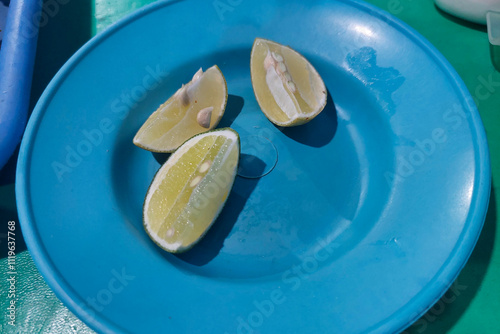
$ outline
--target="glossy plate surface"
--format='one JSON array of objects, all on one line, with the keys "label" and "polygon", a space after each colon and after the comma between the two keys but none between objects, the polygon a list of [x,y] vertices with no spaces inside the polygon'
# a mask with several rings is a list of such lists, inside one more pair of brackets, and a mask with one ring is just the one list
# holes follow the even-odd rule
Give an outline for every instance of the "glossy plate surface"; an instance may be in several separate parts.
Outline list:
[{"label": "glossy plate surface", "polygon": [[[441,55],[417,33],[385,13],[358,1],[253,1],[231,2],[195,0],[157,3],[139,11],[89,42],[61,69],[42,96],[32,116],[22,145],[17,174],[17,199],[24,236],[36,264],[55,293],[78,316],[99,332],[168,333],[322,333],[398,332],[411,323],[444,293],[465,263],[479,235],[488,204],[490,184],[489,158],[484,131],[477,111],[460,78]],[[205,69],[217,63],[226,78],[229,92],[228,107],[219,127],[230,126],[239,132],[242,142],[242,168],[223,212],[205,238],[187,254],[176,256],[160,250],[147,236],[142,227],[142,202],[162,158],[134,146],[131,140],[146,118],[201,66]],[[284,129],[273,126],[258,108],[250,82],[249,55],[255,36],[291,45],[314,65],[324,80],[330,96],[325,110],[311,122],[300,127]]]}]

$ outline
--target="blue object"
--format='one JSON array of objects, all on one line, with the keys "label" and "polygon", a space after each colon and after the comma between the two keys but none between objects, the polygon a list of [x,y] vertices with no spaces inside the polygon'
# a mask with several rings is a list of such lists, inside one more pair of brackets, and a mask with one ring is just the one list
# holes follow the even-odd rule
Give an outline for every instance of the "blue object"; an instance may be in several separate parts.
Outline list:
[{"label": "blue object", "polygon": [[34,60],[38,33],[38,22],[42,4],[42,0],[20,0],[10,3],[9,10],[0,53],[0,169],[3,167],[14,151],[21,139],[26,123],[27,117]]},{"label": "blue object", "polygon": [[3,37],[3,33],[4,31],[7,18],[8,10],[8,3],[4,1],[0,1],[0,50]]},{"label": "blue object", "polygon": [[[434,47],[406,25],[382,11],[358,1],[288,1],[216,2],[197,0],[158,3],[140,10],[93,39],[74,55],[51,82],[38,103],[28,125],[19,157],[16,189],[20,221],[29,250],[46,281],[64,303],[93,329],[105,333],[126,332],[141,333],[326,333],[398,333],[418,318],[446,291],[468,259],[481,230],[488,204],[490,185],[489,151],[480,117],[461,79]],[[142,204],[149,184],[159,166],[158,157],[133,145],[132,138],[147,117],[197,71],[217,63],[226,77],[230,99],[220,127],[230,126],[244,136],[266,138],[277,151],[277,163],[268,174],[256,179],[238,177],[223,212],[204,239],[189,252],[178,256],[161,251],[147,236],[142,226]],[[262,37],[293,46],[315,66],[329,90],[329,101],[320,115],[304,126],[284,129],[273,126],[260,111],[250,83],[249,56],[254,37]],[[261,158],[263,169],[273,161]],[[259,157],[258,144],[251,154]]]}]

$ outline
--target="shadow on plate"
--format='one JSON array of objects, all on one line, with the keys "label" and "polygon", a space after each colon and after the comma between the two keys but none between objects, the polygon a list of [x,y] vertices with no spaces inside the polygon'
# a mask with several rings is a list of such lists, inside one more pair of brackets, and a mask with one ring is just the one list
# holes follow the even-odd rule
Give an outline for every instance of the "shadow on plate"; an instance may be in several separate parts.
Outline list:
[{"label": "shadow on plate", "polygon": [[327,103],[323,111],[311,121],[302,125],[294,127],[288,127],[280,128],[282,133],[294,140],[303,144],[313,147],[321,147],[326,145],[334,138],[338,125],[337,118],[337,114],[334,102],[328,90],[327,91]]},{"label": "shadow on plate", "polygon": [[162,165],[167,161],[171,154],[172,153],[167,153],[151,152],[151,153],[156,161],[161,165]]},{"label": "shadow on plate", "polygon": [[402,334],[430,333],[446,333],[452,329],[466,311],[479,290],[481,286],[491,261],[492,254],[495,241],[497,216],[496,207],[496,197],[492,181],[489,206],[484,225],[476,246],[467,263],[457,278],[441,299],[428,310],[425,314]]},{"label": "shadow on plate", "polygon": [[226,109],[222,118],[217,128],[230,127],[234,121],[238,116],[242,110],[244,105],[244,99],[240,96],[229,94],[227,102]]},{"label": "shadow on plate", "polygon": [[[240,214],[243,210],[248,199],[261,178],[245,178],[237,175],[228,199],[219,216],[205,236],[191,249],[184,253],[174,255],[179,259],[192,265],[199,266],[205,265],[215,258],[220,252],[223,246],[225,240],[229,235]],[[252,157],[252,167],[260,170],[254,170],[255,174],[262,173],[265,167],[265,163],[257,157]]]}]

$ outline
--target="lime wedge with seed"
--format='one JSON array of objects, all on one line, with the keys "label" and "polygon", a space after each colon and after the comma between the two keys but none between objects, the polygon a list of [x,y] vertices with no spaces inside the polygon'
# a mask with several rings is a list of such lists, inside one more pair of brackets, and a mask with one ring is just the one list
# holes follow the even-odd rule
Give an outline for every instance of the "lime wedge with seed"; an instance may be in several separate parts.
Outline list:
[{"label": "lime wedge with seed", "polygon": [[188,139],[197,134],[205,132],[216,127],[224,113],[227,101],[227,86],[223,74],[216,65],[203,72],[201,68],[193,77],[191,81],[182,87],[150,116],[138,131],[133,140],[134,144],[144,149],[155,152],[172,152]]},{"label": "lime wedge with seed", "polygon": [[240,151],[239,137],[236,131],[228,128],[223,128],[197,135],[187,141],[174,152],[163,166],[159,169],[152,182],[146,196],[143,210],[144,226],[147,233],[155,243],[165,250],[174,253],[182,252],[188,250],[202,238],[211,226],[219,214],[226,201],[233,184],[236,174]]},{"label": "lime wedge with seed", "polygon": [[302,55],[287,46],[268,40],[257,38],[254,42],[251,54],[251,75],[254,92],[260,107],[269,120],[279,126],[294,126],[306,123],[318,115],[326,105],[327,97],[325,84],[316,70]]}]

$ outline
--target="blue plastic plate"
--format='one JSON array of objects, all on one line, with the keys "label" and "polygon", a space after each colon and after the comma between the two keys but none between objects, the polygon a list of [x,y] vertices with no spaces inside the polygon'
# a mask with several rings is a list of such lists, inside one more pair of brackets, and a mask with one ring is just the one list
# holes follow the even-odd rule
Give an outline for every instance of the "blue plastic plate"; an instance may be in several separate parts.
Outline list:
[{"label": "blue plastic plate", "polygon": [[[17,177],[17,196],[23,232],[35,262],[54,292],[78,316],[99,332],[170,333],[386,333],[400,331],[414,321],[443,294],[465,263],[479,235],[487,209],[490,186],[489,158],[484,131],[477,111],[462,81],[442,56],[417,33],[385,13],[358,1],[198,1],[161,2],[140,11],[93,39],[72,57],[50,84],[34,111],[22,144]],[[147,237],[142,226],[142,202],[161,158],[134,146],[131,139],[148,115],[201,67],[206,68],[216,63],[226,76],[230,97],[221,126],[231,126],[246,140],[244,173],[268,174],[255,179],[238,176],[225,208],[205,239],[188,253],[177,257],[161,250]],[[272,125],[259,110],[250,82],[249,55],[255,36],[291,45],[309,59],[324,79],[330,95],[326,109],[307,125],[283,130]]]}]

